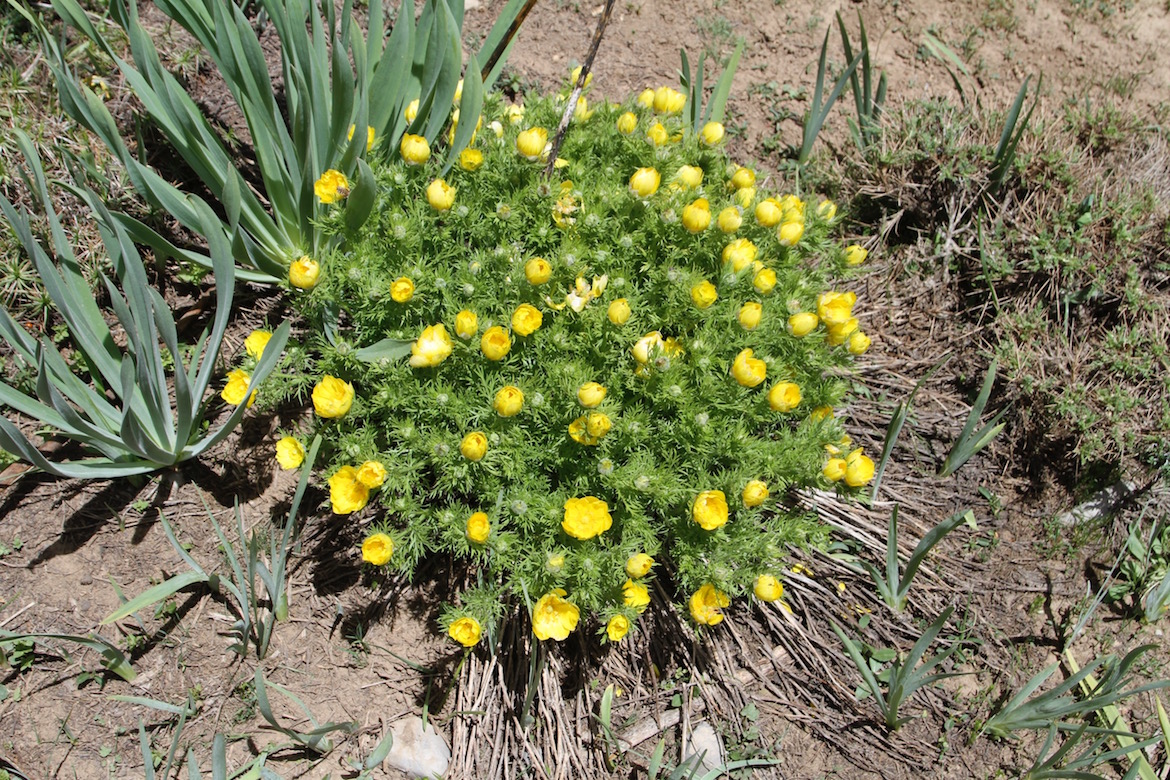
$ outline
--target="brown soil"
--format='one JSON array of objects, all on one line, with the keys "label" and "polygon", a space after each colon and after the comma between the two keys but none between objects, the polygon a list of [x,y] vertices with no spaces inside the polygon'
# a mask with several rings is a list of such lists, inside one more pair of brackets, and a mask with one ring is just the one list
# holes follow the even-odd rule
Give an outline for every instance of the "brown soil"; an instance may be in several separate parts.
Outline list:
[{"label": "brown soil", "polygon": [[[248,688],[257,663],[228,651],[231,618],[224,603],[197,590],[179,594],[168,613],[100,625],[125,593],[129,598],[184,568],[160,527],[164,515],[197,560],[224,569],[207,513],[234,529],[233,498],[238,497],[247,529],[282,523],[296,482],[271,463],[271,434],[299,414],[256,415],[210,457],[144,483],[76,483],[26,475],[0,491],[0,544],[20,548],[0,556],[0,630],[103,635],[131,653],[139,677],[132,685],[101,673],[97,654],[58,640],[39,643],[32,668],[1,671],[0,755],[33,778],[142,776],[136,726],[144,719],[156,750],[165,752],[171,738],[169,715],[110,698],[110,694],[145,696],[180,705],[190,692],[200,705],[183,736],[206,768],[212,734],[248,735],[229,747],[232,766],[270,750],[270,766],[285,777],[338,777],[366,755],[391,722],[427,708],[453,746],[452,778],[638,776],[659,737],[676,747],[686,730],[656,723],[683,703],[684,725],[705,716],[720,728],[740,759],[757,750],[780,760],[759,777],[989,777],[1027,765],[1037,746],[970,742],[976,717],[1048,662],[1087,590],[1100,579],[1100,561],[1052,554],[1072,533],[1049,522],[1075,500],[1056,480],[1029,467],[1026,441],[1006,435],[947,483],[930,476],[966,417],[972,384],[986,366],[985,343],[946,271],[909,278],[903,269],[930,251],[912,244],[874,252],[874,264],[857,288],[878,339],[861,366],[861,391],[849,412],[855,439],[875,451],[895,404],[945,355],[952,362],[925,384],[887,475],[880,502],[874,508],[844,507],[824,496],[801,496],[863,554],[880,561],[891,503],[900,503],[906,551],[934,522],[971,506],[980,530],[956,532],[917,587],[914,612],[894,617],[878,603],[866,578],[826,555],[805,562],[816,576],[790,581],[792,615],[738,604],[723,625],[700,639],[657,593],[649,645],[608,650],[569,641],[550,655],[528,730],[518,725],[531,644],[523,619],[512,620],[495,657],[480,649],[466,661],[437,632],[437,608],[466,574],[435,560],[410,581],[371,582],[355,553],[363,531],[324,512],[321,492],[310,492],[301,545],[291,564],[291,620],[279,626],[264,674],[303,698],[318,721],[355,721],[361,729],[322,760],[312,759],[262,723]],[[594,94],[618,100],[647,86],[675,83],[679,47],[726,56],[738,35],[748,43],[732,91],[730,117],[744,124],[737,151],[776,170],[763,141],[777,135],[780,146],[799,142],[799,118],[811,90],[821,38],[838,9],[856,40],[856,12],[864,16],[877,65],[888,73],[892,106],[914,97],[953,93],[952,79],[938,61],[919,56],[926,30],[966,56],[965,89],[987,106],[1006,107],[1026,75],[1043,72],[1046,106],[1112,93],[1151,117],[1161,117],[1170,71],[1160,43],[1170,32],[1163,2],[1103,3],[1084,0],[816,3],[806,0],[700,2],[620,2],[597,58]],[[893,735],[876,726],[871,703],[853,697],[858,682],[827,622],[832,617],[871,644],[910,647],[925,622],[957,600],[966,632],[962,677],[914,699],[915,720]],[[601,6],[548,0],[537,5],[521,32],[509,66],[519,83],[545,89],[561,84],[572,64],[583,60]],[[1104,612],[1078,659],[1162,639],[1160,632]],[[649,738],[614,763],[595,719],[602,691],[612,683],[623,691],[614,704],[615,731],[650,722]],[[485,29],[503,2],[467,2],[469,31]],[[310,726],[289,700],[269,694],[283,723],[302,730]],[[827,139],[841,144],[849,106],[834,113]],[[230,341],[238,346],[256,318],[244,316]],[[1148,727],[1148,700],[1126,715]],[[830,61],[841,67],[840,42],[830,34]]]}]

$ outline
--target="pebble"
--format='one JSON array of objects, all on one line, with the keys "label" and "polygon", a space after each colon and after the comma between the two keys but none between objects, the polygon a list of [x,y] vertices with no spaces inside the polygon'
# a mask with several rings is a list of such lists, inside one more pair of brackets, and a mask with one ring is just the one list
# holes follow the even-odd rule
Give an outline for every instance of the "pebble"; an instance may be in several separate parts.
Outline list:
[{"label": "pebble", "polygon": [[393,745],[384,762],[413,778],[423,778],[442,777],[447,770],[450,760],[450,750],[442,736],[437,733],[431,723],[424,726],[421,718],[410,717],[398,721],[390,728],[393,735]]},{"label": "pebble", "polygon": [[688,753],[684,758],[684,762],[698,755],[702,756],[698,765],[704,774],[722,766],[725,762],[725,753],[721,738],[712,726],[706,721],[702,719],[691,732],[688,749]]}]

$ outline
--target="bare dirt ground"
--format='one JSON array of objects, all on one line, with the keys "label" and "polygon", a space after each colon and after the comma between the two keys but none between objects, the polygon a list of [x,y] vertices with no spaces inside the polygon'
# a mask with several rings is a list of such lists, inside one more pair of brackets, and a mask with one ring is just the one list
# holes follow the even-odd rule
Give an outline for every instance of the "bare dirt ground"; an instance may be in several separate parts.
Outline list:
[{"label": "bare dirt ground", "polygon": [[[614,719],[621,729],[651,724],[638,750],[648,754],[661,734],[676,745],[700,717],[718,725],[735,758],[765,752],[781,762],[759,777],[989,777],[1012,773],[1036,747],[970,742],[972,717],[1048,662],[1100,562],[1069,563],[1051,551],[1067,541],[1051,519],[1079,500],[1049,474],[1030,468],[1026,442],[1010,432],[945,486],[930,475],[967,414],[971,384],[986,364],[983,336],[964,317],[966,304],[943,270],[911,278],[904,272],[922,248],[875,246],[873,266],[856,288],[878,339],[861,366],[858,397],[849,410],[855,440],[876,451],[893,407],[943,357],[953,361],[927,383],[886,478],[885,500],[872,509],[841,506],[823,496],[801,497],[862,549],[881,550],[890,503],[898,501],[909,537],[967,506],[976,510],[980,530],[955,535],[921,585],[920,611],[866,636],[905,648],[930,613],[958,600],[965,611],[964,669],[971,673],[915,701],[923,715],[893,736],[876,726],[869,703],[853,700],[856,679],[838,652],[827,616],[856,627],[861,615],[882,610],[865,579],[825,555],[805,561],[813,575],[790,581],[792,616],[741,605],[702,643],[657,593],[651,646],[599,650],[570,642],[553,654],[541,682],[533,728],[519,728],[529,643],[521,619],[494,656],[481,649],[466,661],[438,632],[436,607],[466,573],[435,560],[412,582],[372,582],[357,558],[362,531],[328,514],[317,489],[291,572],[291,619],[279,627],[264,673],[308,702],[317,721],[355,721],[361,728],[322,760],[314,760],[262,724],[251,685],[254,661],[242,662],[227,649],[230,619],[223,604],[198,592],[180,594],[161,614],[100,626],[123,594],[138,594],[184,566],[159,527],[164,514],[197,559],[213,564],[221,558],[206,512],[230,525],[236,495],[248,529],[282,519],[296,482],[271,461],[272,433],[295,424],[301,409],[254,417],[208,459],[145,483],[76,483],[28,475],[0,487],[0,628],[11,631],[102,635],[127,649],[139,676],[133,685],[101,673],[97,656],[65,641],[39,643],[29,666],[0,671],[0,755],[31,777],[142,777],[137,728],[142,717],[158,752],[171,740],[169,715],[109,698],[113,694],[151,697],[181,705],[189,692],[200,705],[184,736],[206,767],[211,734],[233,734],[229,755],[236,766],[262,751],[282,777],[344,777],[346,759],[363,758],[391,722],[427,708],[454,749],[451,778],[643,776],[644,759],[629,755],[609,769],[594,715],[607,684],[621,688]],[[887,71],[891,107],[915,97],[956,94],[952,78],[939,60],[923,55],[927,31],[959,53],[970,73],[959,78],[985,106],[1005,108],[1027,75],[1044,74],[1044,111],[1070,100],[1120,99],[1155,123],[1165,116],[1170,64],[1161,42],[1170,36],[1170,14],[1162,0],[1117,3],[1076,0],[822,3],[803,0],[620,2],[596,61],[594,94],[616,100],[649,86],[675,83],[679,48],[725,57],[739,35],[747,42],[729,103],[737,153],[770,171],[782,167],[775,151],[799,141],[799,116],[808,103],[821,41],[837,10],[856,37],[856,14],[864,17],[877,66]],[[509,67],[517,85],[553,89],[584,56],[600,6],[547,0],[538,4],[520,34]],[[1160,631],[1107,615],[1084,652],[1114,651],[1148,640],[1166,645]],[[487,28],[502,2],[469,2],[468,34]],[[279,717],[299,729],[310,725],[283,697],[272,697]],[[245,304],[234,335],[236,347],[261,318]],[[835,113],[827,138],[844,143],[843,111]],[[830,34],[830,62],[842,66],[836,30]],[[1145,722],[1150,703],[1140,702],[1130,722]]]}]

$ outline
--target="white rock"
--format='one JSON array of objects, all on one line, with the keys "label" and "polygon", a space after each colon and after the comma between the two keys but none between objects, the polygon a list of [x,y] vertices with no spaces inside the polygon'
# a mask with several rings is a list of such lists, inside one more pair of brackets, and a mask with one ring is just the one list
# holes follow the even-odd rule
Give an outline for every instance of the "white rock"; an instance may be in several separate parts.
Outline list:
[{"label": "white rock", "polygon": [[725,764],[725,753],[721,738],[712,726],[706,721],[702,719],[693,729],[690,735],[688,753],[684,758],[684,762],[695,756],[702,756],[698,765],[704,774]]},{"label": "white rock", "polygon": [[1096,493],[1085,502],[1069,511],[1057,517],[1057,521],[1064,526],[1071,526],[1084,522],[1095,520],[1104,515],[1110,515],[1134,492],[1136,484],[1120,481]]},{"label": "white rock", "polygon": [[447,770],[450,759],[450,750],[442,736],[437,733],[432,725],[428,723],[425,730],[421,719],[412,717],[398,721],[390,728],[393,735],[393,745],[384,762],[413,778],[441,778]]}]

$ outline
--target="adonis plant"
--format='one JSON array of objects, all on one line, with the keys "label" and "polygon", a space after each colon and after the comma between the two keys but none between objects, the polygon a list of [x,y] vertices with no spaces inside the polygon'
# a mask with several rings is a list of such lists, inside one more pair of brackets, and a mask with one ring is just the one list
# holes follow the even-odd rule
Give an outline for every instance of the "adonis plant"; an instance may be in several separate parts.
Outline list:
[{"label": "adonis plant", "polygon": [[[533,98],[524,106],[486,102],[482,127],[448,173],[428,158],[425,140],[406,134],[391,161],[374,167],[379,191],[371,219],[346,237],[345,250],[323,253],[294,301],[314,326],[307,345],[318,357],[312,397],[333,510],[368,528],[361,555],[369,565],[409,573],[424,555],[442,552],[479,567],[479,584],[447,609],[443,625],[454,640],[471,647],[492,629],[508,596],[528,603],[536,637],[559,640],[590,625],[611,642],[634,630],[656,576],[700,624],[715,625],[732,598],[752,593],[763,601],[780,601],[788,549],[824,543],[827,533],[814,517],[792,507],[791,490],[802,487],[857,489],[872,479],[873,461],[853,447],[835,413],[847,389],[843,370],[870,345],[853,312],[856,297],[844,280],[866,252],[835,237],[836,206],[828,201],[770,190],[750,169],[732,164],[723,148],[723,126],[711,121],[694,133],[683,117],[687,97],[664,86],[624,106],[579,104],[559,154],[548,167],[551,136],[564,110],[564,98]],[[278,443],[282,466],[297,467],[302,446],[291,436]]]}]

